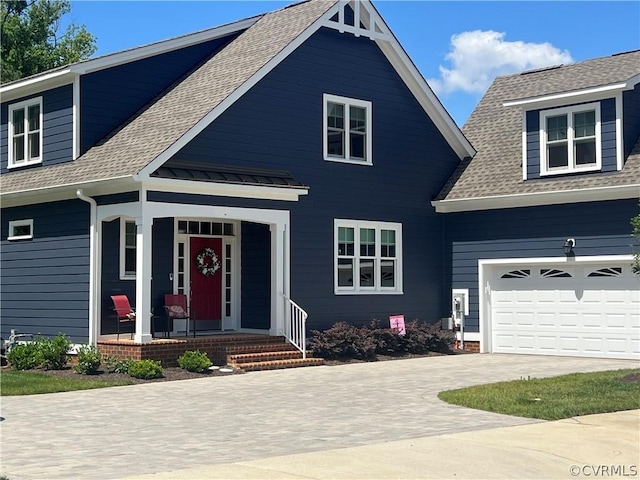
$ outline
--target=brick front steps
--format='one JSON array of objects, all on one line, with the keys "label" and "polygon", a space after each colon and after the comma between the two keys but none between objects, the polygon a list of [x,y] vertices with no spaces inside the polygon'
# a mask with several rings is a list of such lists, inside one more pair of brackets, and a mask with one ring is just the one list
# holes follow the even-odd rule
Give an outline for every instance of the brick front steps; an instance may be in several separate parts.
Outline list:
[{"label": "brick front steps", "polygon": [[303,359],[301,353],[281,336],[275,336],[252,334],[221,334],[204,337],[187,337],[164,339],[155,339],[150,343],[138,344],[129,339],[98,341],[98,347],[103,355],[111,355],[131,360],[151,359],[161,361],[164,367],[177,367],[177,359],[187,350],[198,350],[206,353],[215,365],[228,365],[248,371],[266,370],[319,365],[323,364],[323,359],[309,358]]}]

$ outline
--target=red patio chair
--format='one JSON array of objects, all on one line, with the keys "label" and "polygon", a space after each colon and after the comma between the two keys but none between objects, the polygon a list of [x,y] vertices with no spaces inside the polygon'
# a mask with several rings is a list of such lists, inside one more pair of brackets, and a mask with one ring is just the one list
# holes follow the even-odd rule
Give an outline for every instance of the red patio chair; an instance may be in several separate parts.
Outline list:
[{"label": "red patio chair", "polygon": [[[187,296],[183,294],[164,294],[165,302],[165,309],[167,317],[167,329],[169,333],[173,328],[173,319],[182,319],[186,320],[187,324],[186,330],[188,330],[188,324],[190,317],[187,305]],[[195,324],[194,326],[194,338],[195,336]]]},{"label": "red patio chair", "polygon": [[[136,314],[134,310],[130,305],[127,295],[115,295],[111,297],[114,305],[114,309],[117,315],[117,338],[119,341],[120,327],[120,323],[135,322]],[[131,333],[131,339],[133,336],[135,329]]]}]

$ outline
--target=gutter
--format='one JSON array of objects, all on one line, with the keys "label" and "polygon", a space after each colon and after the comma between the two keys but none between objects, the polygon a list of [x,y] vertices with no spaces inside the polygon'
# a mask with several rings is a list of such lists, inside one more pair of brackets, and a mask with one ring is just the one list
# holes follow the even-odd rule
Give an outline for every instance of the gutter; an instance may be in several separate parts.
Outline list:
[{"label": "gutter", "polygon": [[97,214],[97,204],[94,199],[84,194],[82,189],[77,189],[76,194],[77,198],[90,204],[90,248],[89,291],[89,345],[95,345],[97,341],[97,335],[98,305],[97,298],[99,289],[98,288],[97,268],[98,262],[97,254],[98,252],[97,245],[98,237]]}]

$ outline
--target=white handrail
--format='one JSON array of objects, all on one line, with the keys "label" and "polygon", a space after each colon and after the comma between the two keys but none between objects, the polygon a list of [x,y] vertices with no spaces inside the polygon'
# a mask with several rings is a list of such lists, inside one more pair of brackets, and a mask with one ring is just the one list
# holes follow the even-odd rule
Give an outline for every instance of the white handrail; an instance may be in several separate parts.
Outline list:
[{"label": "white handrail", "polygon": [[303,359],[306,359],[306,321],[308,317],[308,313],[287,296],[283,294],[283,296],[289,304],[289,309],[287,309],[287,318],[285,324],[285,335],[287,340],[299,350],[303,353]]}]

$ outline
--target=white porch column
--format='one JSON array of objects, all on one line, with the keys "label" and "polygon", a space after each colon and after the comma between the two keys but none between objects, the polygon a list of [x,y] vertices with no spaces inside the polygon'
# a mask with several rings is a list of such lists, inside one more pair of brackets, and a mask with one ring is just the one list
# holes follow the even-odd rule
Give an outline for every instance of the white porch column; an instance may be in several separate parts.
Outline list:
[{"label": "white porch column", "polygon": [[286,315],[284,295],[288,295],[289,291],[288,280],[285,286],[285,277],[288,277],[288,270],[285,274],[289,262],[288,253],[288,246],[285,240],[287,233],[285,223],[279,223],[270,225],[271,239],[271,298],[273,299],[271,307],[271,326],[270,333],[277,335],[285,335],[285,315]]},{"label": "white porch column", "polygon": [[150,343],[152,339],[151,330],[151,292],[152,258],[152,229],[153,221],[152,217],[145,212],[143,207],[142,217],[136,217],[137,234],[136,239],[136,325],[134,338],[136,343]]}]

